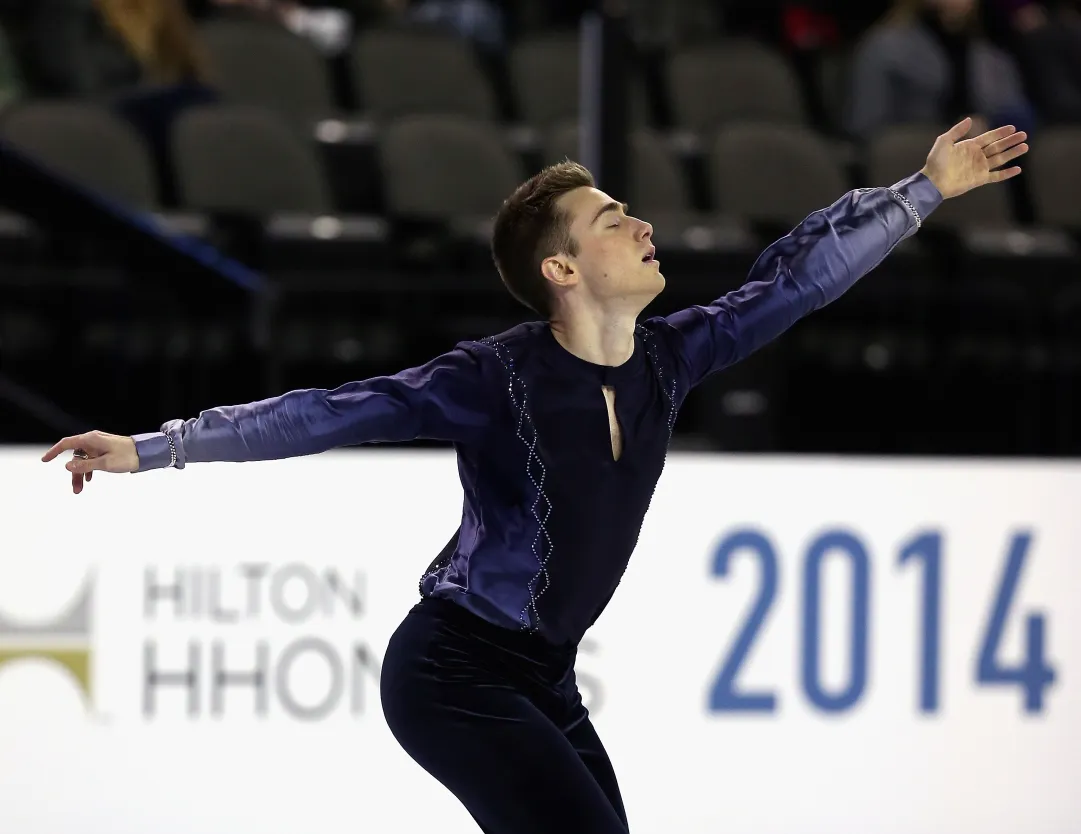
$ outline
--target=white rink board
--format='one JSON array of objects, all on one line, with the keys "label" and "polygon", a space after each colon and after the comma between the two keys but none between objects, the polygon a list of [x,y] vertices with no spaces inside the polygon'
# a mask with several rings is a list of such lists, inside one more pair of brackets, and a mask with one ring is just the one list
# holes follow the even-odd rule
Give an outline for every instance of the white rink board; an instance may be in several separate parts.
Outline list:
[{"label": "white rink board", "polygon": [[[1081,466],[1037,463],[915,462],[673,455],[667,464],[626,578],[579,654],[579,681],[620,778],[633,832],[698,834],[1077,834],[1081,829]],[[396,746],[379,711],[377,671],[390,634],[417,597],[417,579],[457,526],[462,495],[451,453],[367,450],[270,463],[201,465],[135,476],[101,476],[74,497],[61,464],[41,465],[39,449],[0,451],[0,832],[7,834],[332,834],[363,831],[465,834],[478,830],[463,809]],[[214,663],[234,675],[263,667],[264,682],[214,686]],[[152,671],[194,674],[194,687],[170,679],[148,686]],[[64,615],[79,599],[86,602],[86,621]],[[88,697],[78,685],[80,658],[87,664]],[[177,587],[148,600],[148,583]],[[1021,680],[994,683],[996,668]],[[719,559],[721,542],[743,542]]]}]

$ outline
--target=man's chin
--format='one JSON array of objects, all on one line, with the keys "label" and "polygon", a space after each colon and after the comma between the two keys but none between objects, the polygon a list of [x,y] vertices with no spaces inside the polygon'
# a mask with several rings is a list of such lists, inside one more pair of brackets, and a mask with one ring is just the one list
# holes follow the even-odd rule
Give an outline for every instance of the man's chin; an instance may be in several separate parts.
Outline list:
[{"label": "man's chin", "polygon": [[662,293],[666,285],[666,281],[663,275],[658,272],[650,283],[648,290],[644,294],[648,299],[647,304],[650,303]]},{"label": "man's chin", "polygon": [[634,287],[626,287],[621,294],[623,298],[634,301],[641,309],[645,309],[651,303],[662,293],[666,285],[666,279],[655,269],[652,274],[645,280],[636,281]]}]

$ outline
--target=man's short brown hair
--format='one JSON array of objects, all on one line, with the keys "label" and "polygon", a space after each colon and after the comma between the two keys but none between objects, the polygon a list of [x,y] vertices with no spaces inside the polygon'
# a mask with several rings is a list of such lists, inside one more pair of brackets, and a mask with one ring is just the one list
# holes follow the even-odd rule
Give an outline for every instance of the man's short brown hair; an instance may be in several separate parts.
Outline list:
[{"label": "man's short brown hair", "polygon": [[594,186],[594,177],[584,166],[568,160],[546,168],[518,187],[504,203],[495,220],[492,239],[492,255],[501,278],[508,289],[516,299],[547,319],[551,314],[551,297],[546,279],[541,272],[541,264],[547,258],[561,253],[577,255],[577,244],[569,233],[570,217],[556,205],[560,197],[577,188]]}]

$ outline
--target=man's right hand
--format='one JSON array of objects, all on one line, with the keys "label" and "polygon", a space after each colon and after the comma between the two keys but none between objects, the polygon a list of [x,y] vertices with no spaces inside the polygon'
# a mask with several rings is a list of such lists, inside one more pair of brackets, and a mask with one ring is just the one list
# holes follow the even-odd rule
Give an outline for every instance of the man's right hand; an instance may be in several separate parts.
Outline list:
[{"label": "man's right hand", "polygon": [[134,440],[130,437],[110,434],[99,431],[91,432],[64,438],[48,450],[42,458],[42,462],[49,462],[65,451],[79,451],[85,453],[86,459],[74,457],[67,463],[65,468],[72,473],[72,487],[75,494],[82,493],[84,479],[89,483],[94,471],[101,471],[115,473],[131,473],[137,471],[140,464]]},{"label": "man's right hand", "polygon": [[1004,126],[969,139],[963,139],[973,127],[974,119],[967,118],[936,139],[922,171],[938,189],[945,200],[956,197],[983,185],[1005,181],[1021,173],[1020,166],[1002,168],[1006,164],[1028,152],[1029,147],[1024,141],[1027,137],[1026,133],[1017,131],[1013,126]]}]

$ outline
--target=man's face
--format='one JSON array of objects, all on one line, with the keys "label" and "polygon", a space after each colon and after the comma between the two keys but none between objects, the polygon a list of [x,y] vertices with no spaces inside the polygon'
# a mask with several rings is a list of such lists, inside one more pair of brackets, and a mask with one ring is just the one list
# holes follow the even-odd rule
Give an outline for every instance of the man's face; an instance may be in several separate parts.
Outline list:
[{"label": "man's face", "polygon": [[[548,259],[564,264],[569,270],[569,283],[577,282],[594,298],[601,301],[616,300],[633,302],[643,308],[664,289],[665,283],[651,242],[652,228],[650,224],[628,215],[624,206],[596,188],[578,188],[562,196],[558,204],[571,220],[569,228],[570,234],[578,246],[578,254]],[[546,270],[551,281],[554,277]]]}]

